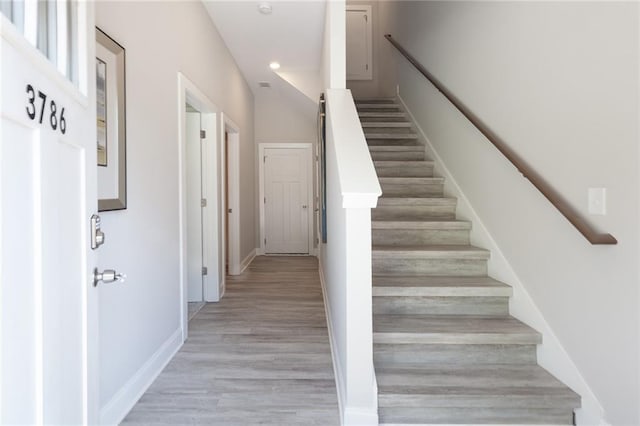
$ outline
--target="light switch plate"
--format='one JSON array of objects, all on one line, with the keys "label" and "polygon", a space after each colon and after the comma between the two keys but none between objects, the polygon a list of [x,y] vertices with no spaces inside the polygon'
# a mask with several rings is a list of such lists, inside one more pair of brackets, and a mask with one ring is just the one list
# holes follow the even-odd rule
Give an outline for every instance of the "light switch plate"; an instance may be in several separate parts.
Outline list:
[{"label": "light switch plate", "polygon": [[596,215],[606,215],[606,188],[588,188],[588,210],[589,214]]}]

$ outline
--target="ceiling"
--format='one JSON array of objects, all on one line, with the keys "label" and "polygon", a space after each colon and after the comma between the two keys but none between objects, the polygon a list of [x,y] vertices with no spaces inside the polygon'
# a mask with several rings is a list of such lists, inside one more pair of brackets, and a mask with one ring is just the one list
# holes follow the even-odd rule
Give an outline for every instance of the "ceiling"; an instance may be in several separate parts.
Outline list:
[{"label": "ceiling", "polygon": [[219,1],[203,0],[205,6],[212,19],[252,90],[256,93],[261,90],[258,83],[266,81],[275,86],[281,86],[284,82],[269,67],[269,62],[276,61],[281,64],[281,72],[317,71],[320,67],[325,17],[326,0],[305,0],[289,1],[283,0],[267,1],[272,7],[272,14],[266,15],[259,12],[258,5],[265,2],[259,0],[253,1],[238,0],[232,1]]}]

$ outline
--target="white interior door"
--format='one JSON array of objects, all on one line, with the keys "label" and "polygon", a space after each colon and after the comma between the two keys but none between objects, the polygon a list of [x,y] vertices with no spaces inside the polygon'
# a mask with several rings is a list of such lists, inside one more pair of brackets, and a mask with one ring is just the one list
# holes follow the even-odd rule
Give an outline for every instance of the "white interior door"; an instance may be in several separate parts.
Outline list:
[{"label": "white interior door", "polygon": [[92,3],[88,2],[3,2],[1,19],[1,113],[2,135],[0,146],[0,318],[1,356],[0,424],[97,424],[97,289],[93,287],[92,275],[96,257],[90,247],[89,218],[97,209],[96,184],[96,129],[94,27]]},{"label": "white interior door", "polygon": [[371,80],[373,76],[372,71],[372,35],[371,6],[359,5],[348,5],[346,12],[346,76],[348,80]]},{"label": "white interior door", "polygon": [[264,204],[265,226],[265,254],[309,254],[309,200],[308,177],[309,150],[305,148],[265,148],[264,153]]},{"label": "white interior door", "polygon": [[187,262],[188,302],[198,302],[203,301],[203,220],[202,208],[202,141],[200,136],[201,124],[201,117],[199,112],[186,112],[186,143],[187,165],[186,171],[187,187]]}]

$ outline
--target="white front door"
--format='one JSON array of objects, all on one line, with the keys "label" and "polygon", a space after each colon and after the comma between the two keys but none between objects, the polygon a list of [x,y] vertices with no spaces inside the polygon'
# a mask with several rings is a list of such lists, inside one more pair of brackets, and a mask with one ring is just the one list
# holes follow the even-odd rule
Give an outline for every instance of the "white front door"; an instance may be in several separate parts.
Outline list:
[{"label": "white front door", "polygon": [[265,227],[265,254],[309,254],[309,191],[308,187],[309,163],[309,148],[264,148],[264,205]]},{"label": "white front door", "polygon": [[94,31],[93,7],[91,2],[36,1],[3,1],[0,26],[2,61],[1,67],[0,218],[0,380],[0,424],[77,424],[98,423],[97,358],[97,292],[92,280],[95,256],[90,247],[89,218],[97,209],[96,186],[96,125]]}]

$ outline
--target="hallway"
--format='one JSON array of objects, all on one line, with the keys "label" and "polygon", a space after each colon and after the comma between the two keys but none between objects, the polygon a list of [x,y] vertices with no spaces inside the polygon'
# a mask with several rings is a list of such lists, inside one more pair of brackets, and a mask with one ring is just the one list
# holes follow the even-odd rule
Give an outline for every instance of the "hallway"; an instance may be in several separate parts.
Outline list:
[{"label": "hallway", "polygon": [[124,420],[123,425],[146,424],[182,425],[193,424],[222,425],[337,425],[339,421],[336,391],[317,260],[312,257],[261,257],[256,258],[242,275],[227,278],[226,292],[221,302],[206,304],[189,323],[189,336],[184,345]]}]

